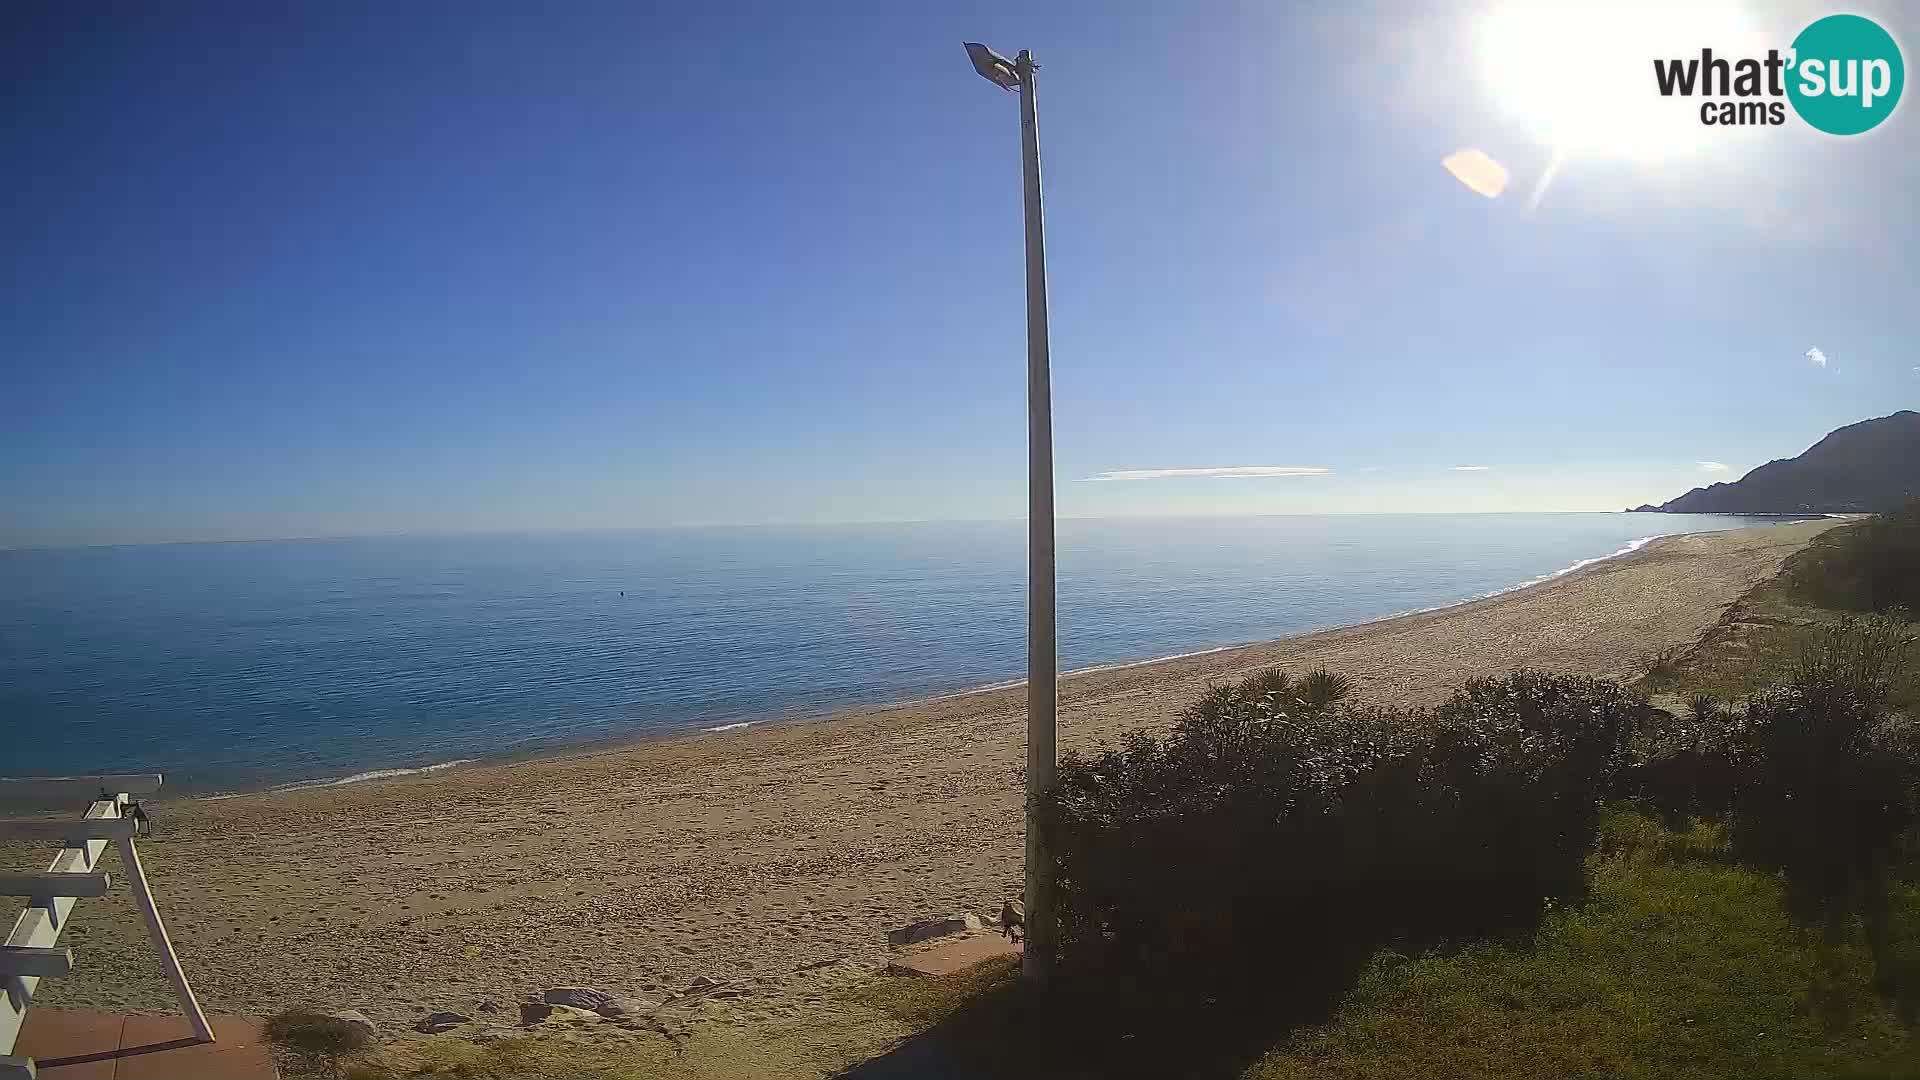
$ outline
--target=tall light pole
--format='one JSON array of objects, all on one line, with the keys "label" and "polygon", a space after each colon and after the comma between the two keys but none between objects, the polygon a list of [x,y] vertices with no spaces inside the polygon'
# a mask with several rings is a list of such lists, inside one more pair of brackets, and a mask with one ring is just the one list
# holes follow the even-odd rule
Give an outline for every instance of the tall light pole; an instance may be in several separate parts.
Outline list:
[{"label": "tall light pole", "polygon": [[1020,94],[1024,193],[1028,367],[1029,457],[1027,749],[1025,779],[1025,941],[1022,974],[1030,982],[1041,982],[1049,975],[1056,943],[1053,903],[1053,865],[1040,824],[1040,807],[1054,785],[1056,688],[1055,573],[1050,364],[1039,151],[1035,99],[1035,63],[1025,49],[1011,62],[978,42],[964,45],[977,72],[998,86]]}]

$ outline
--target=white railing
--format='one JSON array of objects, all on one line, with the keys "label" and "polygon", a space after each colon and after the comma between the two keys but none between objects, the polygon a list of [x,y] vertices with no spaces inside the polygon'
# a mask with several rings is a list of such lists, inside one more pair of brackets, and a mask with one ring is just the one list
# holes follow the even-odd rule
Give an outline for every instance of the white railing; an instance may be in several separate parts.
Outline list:
[{"label": "white railing", "polygon": [[0,873],[0,895],[26,897],[29,901],[0,950],[0,1080],[34,1077],[33,1061],[11,1055],[39,980],[66,974],[73,965],[72,950],[56,947],[79,898],[105,896],[114,880],[97,866],[110,843],[118,849],[125,878],[164,970],[173,985],[185,1016],[201,1042],[214,1042],[214,1032],[193,993],[170,940],[143,871],[136,843],[142,821],[132,797],[154,793],[163,781],[158,774],[0,780],[0,799],[36,801],[93,799],[85,814],[77,819],[0,820],[0,841],[58,842],[63,847],[46,871],[37,873]]}]

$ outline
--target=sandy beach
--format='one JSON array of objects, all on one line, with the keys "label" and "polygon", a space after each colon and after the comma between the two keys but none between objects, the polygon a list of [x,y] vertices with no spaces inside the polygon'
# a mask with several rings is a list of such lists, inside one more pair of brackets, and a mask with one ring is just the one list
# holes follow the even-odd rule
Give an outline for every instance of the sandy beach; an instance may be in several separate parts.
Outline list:
[{"label": "sandy beach", "polygon": [[[548,986],[592,986],[650,1002],[702,975],[749,990],[702,1015],[747,1023],[798,1016],[837,979],[858,978],[887,959],[886,931],[919,916],[993,912],[1020,887],[1022,832],[1017,766],[1023,754],[1024,690],[1017,686],[786,724],[346,786],[157,805],[145,861],[192,980],[211,1009],[259,1014],[297,1003],[363,1010],[385,1025],[403,1026],[426,1009],[476,1014],[490,1000],[510,1019],[515,999]],[[1604,676],[1632,676],[1657,651],[1692,641],[1831,520],[1659,539],[1636,551],[1515,592],[1427,613],[1170,660],[1072,675],[1061,680],[1060,747],[1089,750],[1136,726],[1165,724],[1209,682],[1265,666],[1326,667],[1353,675],[1363,700],[1414,705],[1440,698],[1466,678],[1526,666]],[[73,975],[44,984],[41,1003],[166,1010],[172,1006],[123,885],[105,900],[83,901],[69,939],[77,958]],[[24,870],[48,854],[8,848],[6,863]]]}]

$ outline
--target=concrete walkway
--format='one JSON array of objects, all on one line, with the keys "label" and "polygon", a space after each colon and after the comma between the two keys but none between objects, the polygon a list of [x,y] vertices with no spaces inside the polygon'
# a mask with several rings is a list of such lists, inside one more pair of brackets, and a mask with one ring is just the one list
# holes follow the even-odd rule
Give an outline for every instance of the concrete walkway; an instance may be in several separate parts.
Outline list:
[{"label": "concrete walkway", "polygon": [[35,1007],[27,1016],[13,1053],[35,1059],[38,1075],[45,1080],[278,1080],[280,1075],[261,1033],[262,1021],[255,1017],[217,1016],[210,1018],[218,1041],[212,1044],[196,1043],[184,1017],[137,1015]]}]

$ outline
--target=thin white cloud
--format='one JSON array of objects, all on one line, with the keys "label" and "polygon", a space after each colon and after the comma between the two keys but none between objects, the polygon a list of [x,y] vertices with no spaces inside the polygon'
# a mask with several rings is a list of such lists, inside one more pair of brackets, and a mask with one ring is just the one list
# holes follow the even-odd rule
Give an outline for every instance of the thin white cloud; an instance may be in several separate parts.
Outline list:
[{"label": "thin white cloud", "polygon": [[1819,347],[1811,347],[1805,352],[1804,356],[1817,367],[1824,369],[1828,367],[1829,360],[1826,354]]},{"label": "thin white cloud", "polygon": [[1331,472],[1328,468],[1297,466],[1233,466],[1227,467],[1115,470],[1103,472],[1082,479],[1089,481],[1149,480],[1191,478],[1240,478],[1321,476]]},{"label": "thin white cloud", "polygon": [[1731,468],[1727,464],[1714,461],[1703,461],[1697,461],[1697,465],[1704,471],[1711,472],[1727,472]]},{"label": "thin white cloud", "polygon": [[1489,471],[1491,467],[1484,465],[1459,465],[1452,467],[1452,471],[1469,472],[1476,472]]}]

